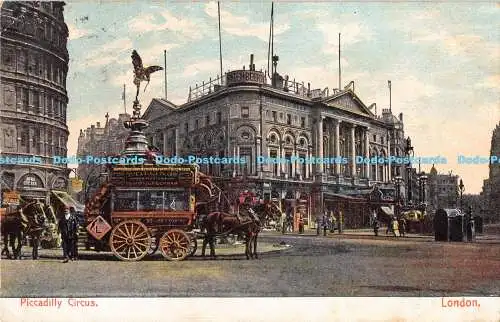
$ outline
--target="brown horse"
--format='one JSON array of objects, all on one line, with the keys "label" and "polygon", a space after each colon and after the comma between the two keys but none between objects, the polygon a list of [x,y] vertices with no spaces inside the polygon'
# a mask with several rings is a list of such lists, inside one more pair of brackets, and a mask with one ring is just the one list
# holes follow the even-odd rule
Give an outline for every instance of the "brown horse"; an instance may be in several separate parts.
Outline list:
[{"label": "brown horse", "polygon": [[[6,255],[8,259],[12,258],[8,249],[9,241],[12,249],[14,259],[20,258],[21,254],[22,244],[24,236],[28,236],[31,238],[33,247],[32,254],[32,259],[37,259],[40,236],[47,226],[47,219],[41,203],[35,202],[30,202],[21,207],[16,211],[5,215],[1,220],[1,233],[3,236],[4,246],[1,253]],[[15,244],[17,240],[17,247]]]},{"label": "brown horse", "polygon": [[215,259],[215,237],[233,234],[243,236],[245,240],[245,254],[247,259],[258,259],[257,250],[257,239],[264,222],[270,217],[275,220],[282,214],[274,208],[277,208],[269,202],[264,204],[258,204],[248,210],[254,212],[256,216],[249,214],[242,213],[238,216],[222,212],[213,212],[207,215],[201,224],[201,228],[206,231],[205,237],[203,241],[202,256],[205,256],[206,245],[210,244],[210,256]]}]

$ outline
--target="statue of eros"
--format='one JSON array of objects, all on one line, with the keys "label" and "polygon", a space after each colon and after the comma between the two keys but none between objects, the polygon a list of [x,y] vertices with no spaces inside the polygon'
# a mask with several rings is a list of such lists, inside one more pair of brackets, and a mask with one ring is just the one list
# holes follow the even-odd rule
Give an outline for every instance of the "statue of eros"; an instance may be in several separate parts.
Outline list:
[{"label": "statue of eros", "polygon": [[136,98],[136,102],[138,102],[138,99],[140,84],[143,81],[147,81],[147,83],[144,89],[145,90],[150,81],[150,77],[151,73],[161,70],[163,70],[163,68],[159,66],[150,66],[145,68],[143,65],[142,60],[136,50],[133,50],[131,58],[132,58],[132,62],[134,67],[134,79],[133,84],[137,86]]}]

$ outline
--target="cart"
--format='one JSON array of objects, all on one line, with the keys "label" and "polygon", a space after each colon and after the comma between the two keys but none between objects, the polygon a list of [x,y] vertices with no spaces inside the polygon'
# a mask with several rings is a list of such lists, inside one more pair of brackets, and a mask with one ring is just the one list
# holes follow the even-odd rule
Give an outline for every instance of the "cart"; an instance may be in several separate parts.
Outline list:
[{"label": "cart", "polygon": [[86,211],[86,229],[88,233],[89,245],[101,245],[96,250],[111,250],[118,259],[126,261],[138,261],[148,255],[152,255],[159,249],[166,259],[176,261],[182,260],[196,252],[197,246],[197,235],[193,230],[196,216],[195,207],[195,190],[201,186],[207,186],[201,181],[197,165],[166,165],[145,164],[141,165],[123,165],[115,166],[111,169],[108,183],[104,184],[88,204],[88,211]]}]

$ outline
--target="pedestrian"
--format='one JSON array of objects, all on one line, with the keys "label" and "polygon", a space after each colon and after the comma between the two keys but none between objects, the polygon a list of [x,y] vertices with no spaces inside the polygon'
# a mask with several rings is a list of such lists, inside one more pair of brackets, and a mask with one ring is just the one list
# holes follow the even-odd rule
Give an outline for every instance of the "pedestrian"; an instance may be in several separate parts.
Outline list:
[{"label": "pedestrian", "polygon": [[304,232],[304,220],[302,212],[299,212],[299,234],[305,233]]},{"label": "pedestrian", "polygon": [[322,225],[321,221],[321,217],[322,216],[318,215],[316,217],[316,223],[317,235],[318,237],[320,235],[321,223]]},{"label": "pedestrian", "polygon": [[376,219],[375,218],[373,224],[374,232],[375,236],[378,236],[379,224],[378,220]]},{"label": "pedestrian", "polygon": [[281,219],[280,217],[281,223],[281,230],[282,234],[284,234],[286,233],[287,223],[287,216],[286,212],[282,212],[281,215]]},{"label": "pedestrian", "polygon": [[399,237],[399,228],[398,221],[395,216],[392,221],[392,229],[394,237]]},{"label": "pedestrian", "polygon": [[78,226],[78,222],[76,217],[70,211],[69,207],[65,207],[62,215],[59,221],[58,226],[59,230],[61,234],[63,251],[63,257],[64,255],[63,263],[67,263],[71,258],[71,260],[75,259],[75,255],[76,241],[75,235],[77,234]]},{"label": "pedestrian", "polygon": [[77,261],[78,257],[78,240],[79,228],[80,224],[78,216],[74,207],[70,207],[70,212],[71,216],[75,221],[76,223],[77,224],[73,223],[75,226],[72,233],[72,259]]},{"label": "pedestrian", "polygon": [[323,215],[322,219],[323,233],[325,237],[327,235],[328,223],[328,217],[326,211]]},{"label": "pedestrian", "polygon": [[343,233],[342,232],[343,216],[343,214],[341,210],[339,210],[339,217],[337,221],[338,231],[339,234]]},{"label": "pedestrian", "polygon": [[405,237],[406,229],[406,222],[405,218],[401,218],[399,223],[399,227],[400,233],[402,237]]},{"label": "pedestrian", "polygon": [[337,228],[337,219],[333,213],[332,211],[332,228],[331,232],[334,233],[336,228]]}]

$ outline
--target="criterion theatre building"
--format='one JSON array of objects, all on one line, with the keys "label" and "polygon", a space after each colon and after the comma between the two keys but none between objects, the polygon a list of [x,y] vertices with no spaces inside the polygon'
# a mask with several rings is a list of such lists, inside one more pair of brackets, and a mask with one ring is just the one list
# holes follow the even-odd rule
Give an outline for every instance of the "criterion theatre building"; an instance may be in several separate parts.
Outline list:
[{"label": "criterion theatre building", "polygon": [[[178,106],[164,99],[153,99],[142,117],[151,125],[146,129],[149,140],[167,157],[178,156],[212,157],[212,162],[200,163],[201,171],[210,175],[228,192],[236,196],[241,192],[251,191],[264,199],[272,199],[281,203],[283,212],[300,207],[305,211],[308,225],[324,211],[343,211],[345,227],[361,227],[368,219],[369,210],[354,205],[350,200],[360,200],[354,197],[371,190],[376,186],[382,193],[382,199],[392,203],[394,196],[393,176],[404,174],[404,165],[385,162],[374,164],[355,162],[358,158],[388,157],[392,155],[403,156],[404,138],[402,114],[397,118],[386,108],[380,116],[375,115],[355,93],[353,88],[341,89],[312,89],[307,85],[284,78],[276,73],[270,85],[264,73],[256,70],[251,61],[249,69],[231,71],[225,74],[222,80],[216,79],[190,89],[187,102]],[[230,157],[241,163],[220,164],[216,161],[226,160]]]}]

